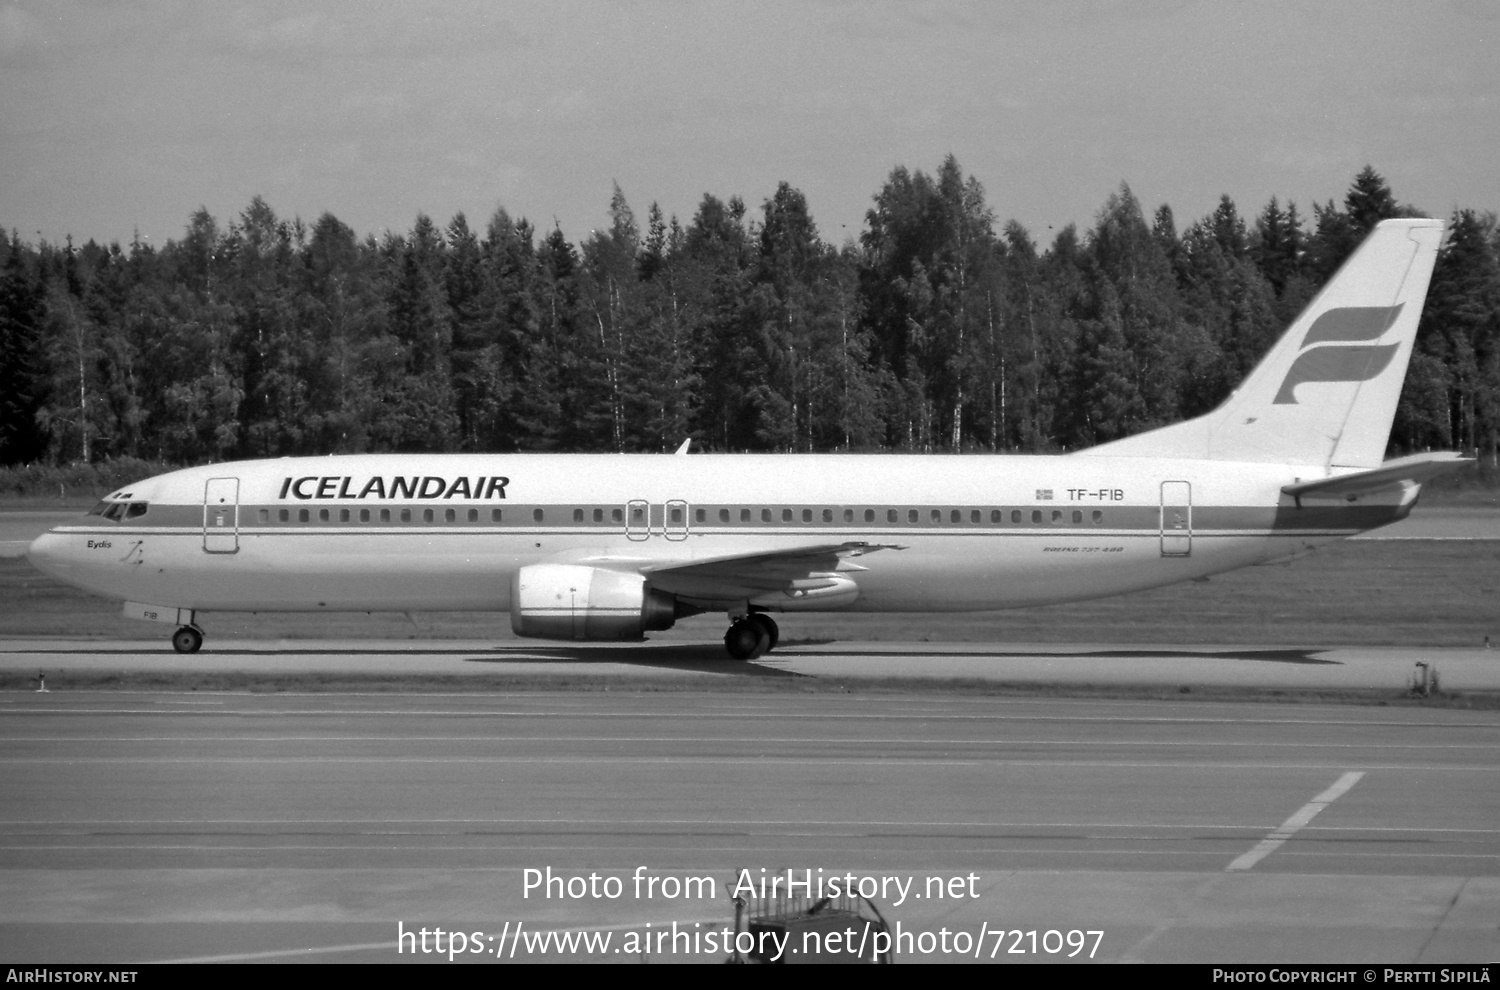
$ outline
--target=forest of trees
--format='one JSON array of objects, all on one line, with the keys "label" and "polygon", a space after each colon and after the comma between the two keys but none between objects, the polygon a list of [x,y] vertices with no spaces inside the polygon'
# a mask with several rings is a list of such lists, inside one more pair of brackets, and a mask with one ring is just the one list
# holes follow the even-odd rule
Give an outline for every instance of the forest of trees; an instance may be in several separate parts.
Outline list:
[{"label": "forest of trees", "polygon": [[[651,206],[643,228],[617,186],[608,207],[609,226],[576,245],[499,210],[477,231],[461,213],[442,228],[420,214],[408,233],[362,238],[327,212],[311,224],[279,218],[259,197],[226,226],[199,209],[181,239],[161,245],[31,244],[0,235],[0,464],[95,462],[123,456],[182,464],[250,457],[365,451],[664,451],[692,436],[700,450],[1064,451],[1092,445],[1207,411],[1222,399],[1378,220],[1411,214],[1372,167],[1358,173],[1342,203],[1313,204],[1311,218],[1274,199],[1249,218],[1225,195],[1215,211],[1179,230],[1168,205],[1148,215],[1125,185],[1107,199],[1089,231],[1066,227],[1043,249],[1019,223],[998,224],[980,184],[950,157],[931,175],[898,166],[875,196],[860,238],[837,247],[821,240],[804,195],[784,182],[758,211],[707,194],[686,226]],[[1494,463],[1500,442],[1500,241],[1494,213],[1457,210],[1437,265],[1392,440],[1393,450],[1460,449]]]}]

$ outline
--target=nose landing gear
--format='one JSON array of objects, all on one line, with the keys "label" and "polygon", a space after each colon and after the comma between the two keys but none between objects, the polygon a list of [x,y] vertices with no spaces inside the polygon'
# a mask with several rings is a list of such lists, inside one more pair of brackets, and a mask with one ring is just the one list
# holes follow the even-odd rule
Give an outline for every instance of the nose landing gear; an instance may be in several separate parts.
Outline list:
[{"label": "nose landing gear", "polygon": [[725,636],[725,648],[733,658],[740,660],[755,659],[773,650],[779,640],[779,630],[776,623],[766,613],[754,612],[734,620]]}]

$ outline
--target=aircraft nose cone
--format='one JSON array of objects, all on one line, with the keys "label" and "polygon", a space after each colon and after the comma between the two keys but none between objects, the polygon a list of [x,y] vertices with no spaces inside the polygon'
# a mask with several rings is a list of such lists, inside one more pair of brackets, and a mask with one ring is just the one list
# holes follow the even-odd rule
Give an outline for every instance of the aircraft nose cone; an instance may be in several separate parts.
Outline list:
[{"label": "aircraft nose cone", "polygon": [[38,536],[29,546],[25,555],[29,562],[39,571],[52,577],[65,580],[66,565],[63,550],[65,539],[57,534],[49,532]]}]

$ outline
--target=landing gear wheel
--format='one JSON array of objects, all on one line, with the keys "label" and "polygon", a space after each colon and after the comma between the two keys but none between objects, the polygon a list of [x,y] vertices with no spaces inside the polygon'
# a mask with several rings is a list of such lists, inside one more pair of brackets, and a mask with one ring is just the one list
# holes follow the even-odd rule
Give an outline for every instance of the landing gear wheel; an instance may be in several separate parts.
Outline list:
[{"label": "landing gear wheel", "polygon": [[763,652],[769,652],[775,649],[779,639],[779,630],[776,622],[765,613],[756,612],[748,615],[744,621],[753,624],[765,632],[769,639]]},{"label": "landing gear wheel", "polygon": [[740,660],[749,660],[760,656],[769,649],[770,637],[766,630],[757,623],[742,619],[733,622],[725,636],[725,648],[733,658]]},{"label": "landing gear wheel", "polygon": [[171,641],[176,652],[183,654],[190,654],[198,652],[203,642],[203,634],[198,630],[189,626],[185,626],[178,629],[173,635]]}]

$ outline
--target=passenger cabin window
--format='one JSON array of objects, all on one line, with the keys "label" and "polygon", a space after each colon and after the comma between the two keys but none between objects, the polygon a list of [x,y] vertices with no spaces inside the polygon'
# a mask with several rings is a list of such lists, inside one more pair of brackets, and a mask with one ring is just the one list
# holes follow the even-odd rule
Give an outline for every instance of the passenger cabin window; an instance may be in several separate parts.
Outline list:
[{"label": "passenger cabin window", "polygon": [[1102,523],[1103,519],[1103,511],[1095,509],[1091,514],[1093,523],[1097,525]]},{"label": "passenger cabin window", "polygon": [[1055,525],[1060,523],[1063,519],[1063,511],[1054,509],[1051,514],[1051,522]]},{"label": "passenger cabin window", "polygon": [[268,523],[270,520],[270,514],[269,509],[263,509],[258,510],[258,518],[261,523]]},{"label": "passenger cabin window", "polygon": [[729,523],[731,520],[730,510],[726,508],[721,508],[718,513],[718,518],[721,523]]},{"label": "passenger cabin window", "polygon": [[843,510],[843,522],[850,523],[854,521],[854,510],[847,508]]},{"label": "passenger cabin window", "polygon": [[423,510],[423,522],[430,523],[434,521],[434,510],[429,508]]},{"label": "passenger cabin window", "polygon": [[695,521],[701,523],[706,522],[707,516],[706,510],[702,508],[696,508],[694,512]]},{"label": "passenger cabin window", "polygon": [[868,523],[874,522],[876,517],[875,509],[866,509],[864,513],[864,521]]},{"label": "passenger cabin window", "polygon": [[326,522],[330,521],[330,510],[326,508],[319,510],[318,519],[322,522]]},{"label": "passenger cabin window", "polygon": [[573,521],[577,523],[582,523],[585,518],[585,514],[583,508],[575,508],[573,511]]},{"label": "passenger cabin window", "polygon": [[802,522],[808,523],[813,521],[813,510],[804,507],[801,514]]},{"label": "passenger cabin window", "polygon": [[1043,515],[1042,511],[1038,509],[1039,510],[1033,510],[1031,514],[1031,520],[1033,524],[1040,524],[1043,520]]},{"label": "passenger cabin window", "polygon": [[772,510],[769,508],[763,508],[761,512],[761,518],[763,523],[769,523],[773,521]]},{"label": "passenger cabin window", "polygon": [[915,524],[919,522],[919,513],[917,509],[913,508],[908,511],[908,522],[911,524]]},{"label": "passenger cabin window", "polygon": [[1072,523],[1077,524],[1081,523],[1083,520],[1083,514],[1081,510],[1074,509],[1071,514],[1071,519]]},{"label": "passenger cabin window", "polygon": [[615,523],[623,523],[623,510],[619,508],[615,508],[611,510],[611,521]]},{"label": "passenger cabin window", "polygon": [[[445,511],[445,521],[451,523],[457,521],[457,510],[454,508],[447,508]],[[580,511],[580,519],[581,517],[581,509]]]},{"label": "passenger cabin window", "polygon": [[930,510],[930,518],[932,523],[937,524],[942,522],[942,512],[938,509]]},{"label": "passenger cabin window", "polygon": [[351,519],[351,510],[346,508],[339,511],[339,518],[340,522],[349,522]]},{"label": "passenger cabin window", "polygon": [[371,511],[367,508],[363,508],[360,510],[359,521],[362,523],[366,523],[370,521],[371,517]]},{"label": "passenger cabin window", "polygon": [[298,510],[298,521],[304,523],[310,521],[310,510],[304,508]]},{"label": "passenger cabin window", "polygon": [[391,521],[391,510],[384,508],[380,510],[380,521],[387,523]]},{"label": "passenger cabin window", "polygon": [[1014,524],[1018,524],[1022,522],[1022,510],[1016,509],[1011,511],[1011,522]]},{"label": "passenger cabin window", "polygon": [[899,519],[898,510],[893,508],[887,510],[887,521],[890,523],[897,523]]},{"label": "passenger cabin window", "polygon": [[544,521],[544,508],[538,507],[533,510],[532,517],[535,522],[540,523]]},{"label": "passenger cabin window", "polygon": [[399,516],[400,522],[407,523],[411,522],[412,516],[410,508],[402,508]]},{"label": "passenger cabin window", "polygon": [[278,511],[278,520],[284,523],[290,521],[290,509],[283,508]]},{"label": "passenger cabin window", "polygon": [[674,506],[670,508],[669,515],[671,523],[679,525],[683,522],[683,512],[682,507]]},{"label": "passenger cabin window", "polygon": [[471,508],[467,510],[467,520],[472,523],[479,521],[479,510],[476,508]]},{"label": "passenger cabin window", "polygon": [[752,519],[752,511],[748,508],[742,508],[740,511],[740,522],[750,522]]},{"label": "passenger cabin window", "polygon": [[992,509],[990,515],[990,520],[992,524],[1001,524],[1003,521],[1003,515],[1002,510],[996,509]]},{"label": "passenger cabin window", "polygon": [[604,512],[603,508],[594,508],[592,512],[592,521],[595,523],[602,523],[604,520]]}]

